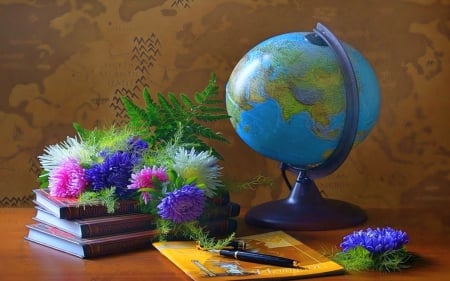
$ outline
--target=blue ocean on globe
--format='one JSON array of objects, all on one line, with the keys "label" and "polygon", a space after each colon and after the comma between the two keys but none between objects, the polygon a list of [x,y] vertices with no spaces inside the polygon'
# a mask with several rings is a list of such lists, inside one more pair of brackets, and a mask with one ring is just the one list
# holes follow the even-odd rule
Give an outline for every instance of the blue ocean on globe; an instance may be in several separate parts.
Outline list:
[{"label": "blue ocean on globe", "polygon": [[[322,164],[336,148],[343,129],[345,117],[345,89],[342,75],[334,53],[330,47],[313,44],[306,39],[307,32],[296,32],[278,35],[261,42],[250,50],[238,63],[232,72],[226,86],[226,105],[233,126],[242,140],[255,151],[269,158],[301,168],[311,168]],[[356,50],[347,44],[343,43],[352,65],[357,79],[360,110],[355,144],[362,142],[373,128],[379,116],[380,104],[379,84],[374,71],[366,59]]]}]

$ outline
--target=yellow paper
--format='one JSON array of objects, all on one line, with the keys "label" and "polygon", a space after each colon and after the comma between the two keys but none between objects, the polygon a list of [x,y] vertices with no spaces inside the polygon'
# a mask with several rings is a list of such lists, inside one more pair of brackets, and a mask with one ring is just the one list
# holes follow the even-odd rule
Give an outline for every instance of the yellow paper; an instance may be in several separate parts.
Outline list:
[{"label": "yellow paper", "polygon": [[249,250],[260,253],[282,257],[300,261],[302,268],[290,268],[259,264],[231,259],[206,251],[198,250],[194,241],[181,241],[159,242],[153,243],[154,247],[170,260],[193,280],[244,280],[281,279],[291,279],[343,273],[344,268],[281,230],[267,233],[252,235],[239,238],[245,241]]}]

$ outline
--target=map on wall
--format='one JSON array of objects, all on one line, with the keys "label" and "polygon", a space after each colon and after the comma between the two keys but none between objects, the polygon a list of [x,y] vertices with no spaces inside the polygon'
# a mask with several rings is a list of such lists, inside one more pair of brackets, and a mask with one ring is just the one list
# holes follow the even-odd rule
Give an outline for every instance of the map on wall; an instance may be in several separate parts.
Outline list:
[{"label": "map on wall", "polygon": [[[45,147],[75,134],[71,123],[76,122],[87,128],[113,123],[120,124],[126,120],[120,97],[127,96],[139,102],[144,88],[148,87],[151,93],[168,92],[191,94],[204,88],[212,72],[216,73],[222,96],[227,79],[238,60],[253,46],[266,38],[285,32],[312,30],[318,21],[324,23],[341,38],[360,50],[373,64],[379,78],[383,99],[381,118],[375,130],[365,143],[355,151],[337,173],[317,183],[325,194],[371,206],[383,201],[387,205],[410,204],[443,204],[450,199],[444,189],[450,185],[448,130],[445,118],[450,104],[445,94],[450,89],[444,78],[449,76],[448,4],[437,1],[399,1],[367,4],[357,0],[345,2],[352,9],[327,1],[158,0],[154,1],[135,0],[33,1],[7,0],[0,3],[0,83],[3,93],[0,97],[0,206],[18,206],[31,204],[33,188],[37,187],[36,177],[41,173],[37,158]],[[278,187],[283,185],[276,163],[253,152],[240,141],[229,123],[216,125],[231,141],[231,145],[221,148],[225,157],[225,175],[244,180],[257,174],[273,177]],[[277,198],[287,192],[283,187],[256,192],[246,192],[244,205]],[[429,89],[433,89],[433,99],[429,97]]]}]

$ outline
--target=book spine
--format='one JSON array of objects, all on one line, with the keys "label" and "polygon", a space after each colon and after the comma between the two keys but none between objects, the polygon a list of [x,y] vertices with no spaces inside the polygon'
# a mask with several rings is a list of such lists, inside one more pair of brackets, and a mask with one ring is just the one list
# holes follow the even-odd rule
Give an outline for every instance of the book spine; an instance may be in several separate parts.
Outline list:
[{"label": "book spine", "polygon": [[136,237],[138,238],[131,239],[124,241],[118,240],[120,241],[113,241],[95,244],[84,245],[83,248],[85,254],[84,258],[93,258],[108,255],[123,253],[136,250],[143,249],[151,247],[152,241],[149,237]]},{"label": "book spine", "polygon": [[221,219],[239,216],[240,212],[240,205],[236,203],[232,202],[229,202],[228,204],[221,206],[215,206],[207,205],[203,214],[199,217],[199,221],[205,221],[212,220]]},{"label": "book spine", "polygon": [[237,230],[237,220],[229,218],[230,219],[222,219],[209,221],[201,223],[199,224],[205,229],[203,230],[207,231],[210,236],[219,237],[223,237],[227,236],[231,234]]},{"label": "book spine", "polygon": [[151,219],[145,220],[130,220],[125,223],[123,222],[109,222],[90,224],[85,224],[81,225],[81,238],[89,238],[106,235],[116,234],[154,229],[155,227]]},{"label": "book spine", "polygon": [[[207,232],[210,237],[220,238],[224,238],[237,231],[237,226],[238,224],[236,220],[231,218],[226,219],[221,219],[199,223],[199,226],[203,228],[203,230]],[[185,241],[189,239],[180,233],[176,234],[172,234],[168,235],[167,240],[174,240]]]},{"label": "book spine", "polygon": [[[74,219],[96,217],[101,216],[112,215],[107,212],[107,208],[102,205],[79,205],[77,206],[66,206],[60,208],[60,218],[70,220]],[[138,207],[137,202],[131,201],[127,201],[125,202],[119,202],[117,207],[114,212],[114,214],[121,214],[134,213],[138,211]]]},{"label": "book spine", "polygon": [[228,204],[230,201],[230,193],[227,191],[219,191],[217,194],[208,201],[208,205],[212,205],[219,206]]}]

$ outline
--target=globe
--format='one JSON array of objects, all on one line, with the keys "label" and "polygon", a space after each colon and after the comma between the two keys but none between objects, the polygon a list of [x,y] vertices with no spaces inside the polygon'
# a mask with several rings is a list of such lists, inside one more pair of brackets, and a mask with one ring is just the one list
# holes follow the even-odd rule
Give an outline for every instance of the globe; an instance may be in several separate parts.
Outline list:
[{"label": "globe", "polygon": [[236,65],[230,76],[226,86],[226,105],[231,123],[239,137],[251,148],[259,154],[282,163],[282,171],[287,170],[298,173],[296,185],[292,190],[289,198],[256,207],[247,214],[248,221],[253,223],[271,227],[275,226],[287,229],[326,229],[352,225],[365,220],[365,214],[357,206],[337,200],[322,199],[312,179],[330,174],[340,166],[354,146],[362,142],[373,128],[378,118],[380,109],[380,92],[377,78],[372,67],[362,54],[349,45],[339,40],[325,27],[319,23],[314,32],[295,32],[278,35],[261,42],[247,52]]},{"label": "globe", "polygon": [[[329,47],[316,45],[308,41],[305,37],[309,32],[294,32],[280,35],[267,39],[250,50],[238,63],[232,72],[226,87],[226,104],[232,125],[242,140],[255,151],[269,158],[298,167],[311,168],[323,163],[336,148],[342,133],[345,114],[345,93],[342,75],[333,52]],[[359,118],[355,144],[362,142],[371,130],[378,119],[380,104],[380,98],[378,82],[373,70],[367,60],[355,49],[345,44],[344,46],[352,63],[359,86]]]}]

